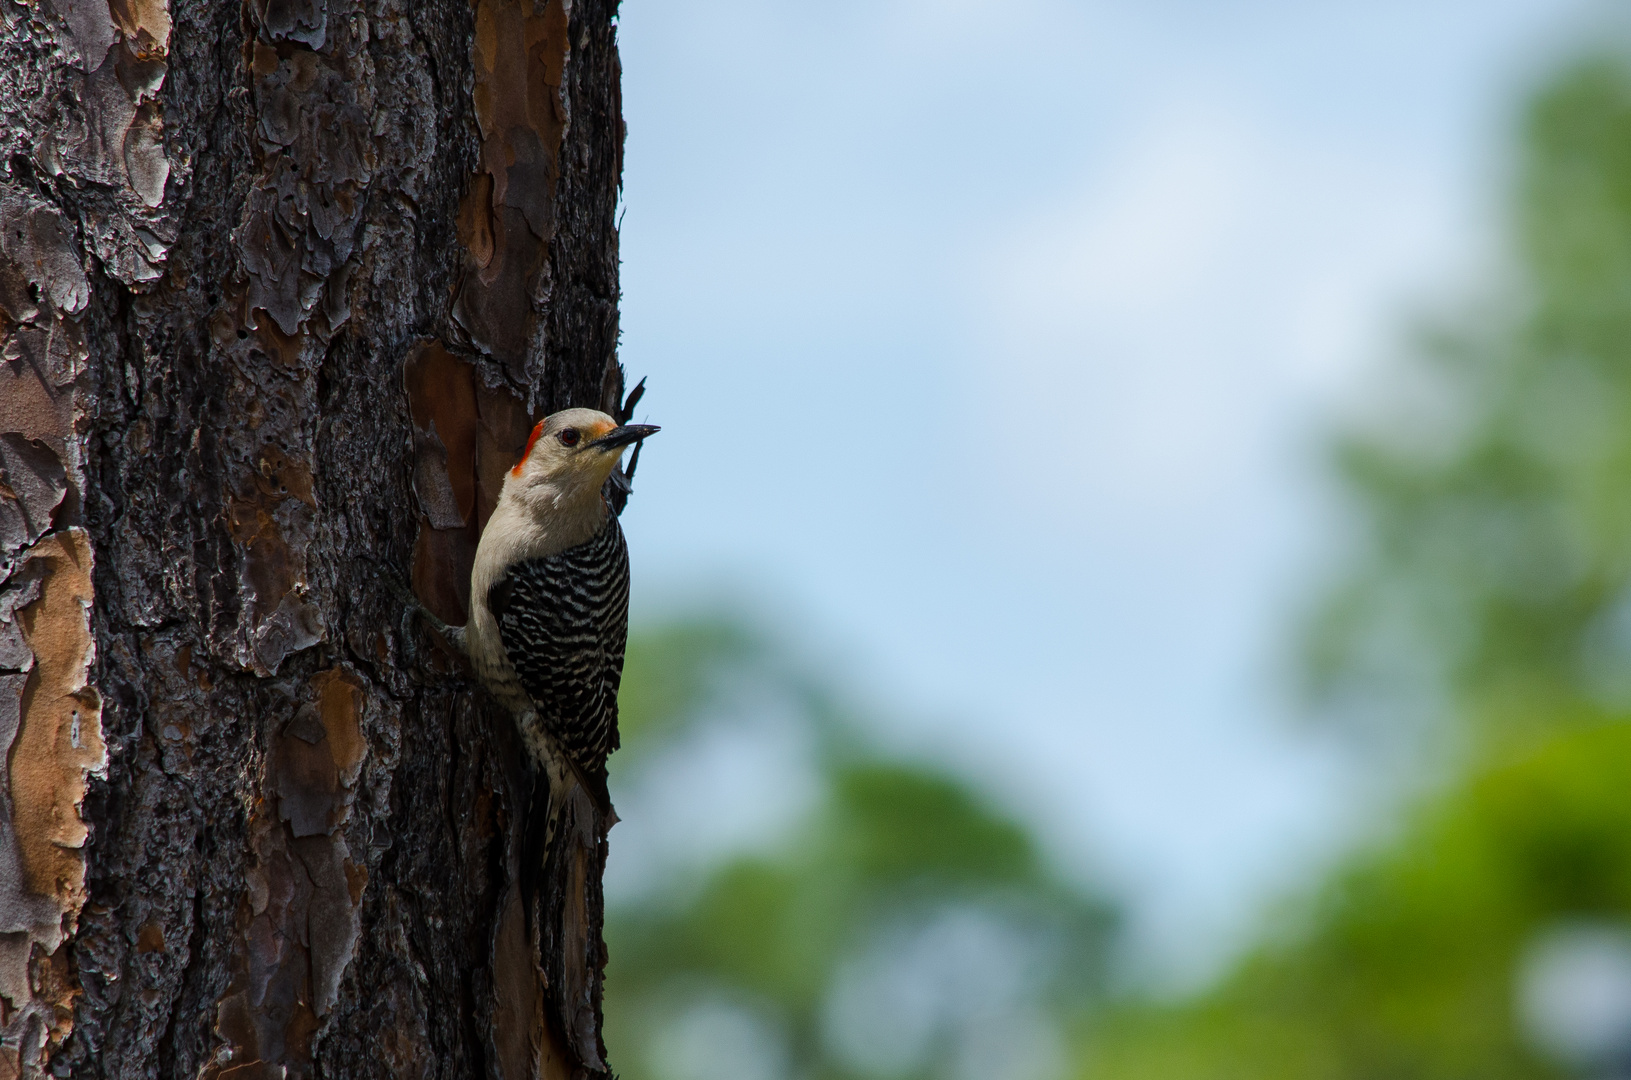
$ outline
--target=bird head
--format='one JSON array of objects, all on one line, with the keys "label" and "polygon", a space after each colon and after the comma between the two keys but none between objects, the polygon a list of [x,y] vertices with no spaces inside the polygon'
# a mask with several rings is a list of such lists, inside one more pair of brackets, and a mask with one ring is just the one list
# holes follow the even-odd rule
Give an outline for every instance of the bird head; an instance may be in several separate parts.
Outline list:
[{"label": "bird head", "polygon": [[585,408],[572,408],[551,414],[534,427],[524,451],[506,483],[506,490],[516,485],[557,503],[597,495],[627,448],[660,430],[655,425],[621,424],[605,413]]}]

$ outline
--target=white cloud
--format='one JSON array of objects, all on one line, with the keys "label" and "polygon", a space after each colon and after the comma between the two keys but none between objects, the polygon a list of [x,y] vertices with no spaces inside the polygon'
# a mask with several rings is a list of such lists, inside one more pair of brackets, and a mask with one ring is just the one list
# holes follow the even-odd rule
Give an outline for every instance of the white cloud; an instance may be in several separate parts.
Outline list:
[{"label": "white cloud", "polygon": [[993,297],[999,316],[1021,326],[1107,318],[1115,325],[1137,324],[1168,313],[1213,282],[1231,231],[1238,226],[1250,197],[1251,170],[1259,153],[1240,117],[1221,110],[1179,108],[1145,122],[1129,146],[1111,152],[1109,174],[1065,206],[1047,208],[992,253]]},{"label": "white cloud", "polygon": [[[1131,127],[1124,145],[1105,148],[1106,169],[992,239],[970,292],[981,300],[982,336],[970,394],[1018,413],[1041,399],[1061,422],[1043,428],[1048,467],[1034,476],[1064,515],[1097,526],[1105,515],[1071,513],[1095,506],[1134,516],[1129,528],[1170,529],[1173,515],[1212,515],[1221,501],[1252,501],[1248,489],[1269,480],[1264,463],[1285,453],[1285,439],[1350,373],[1378,352],[1401,295],[1421,280],[1423,265],[1441,266],[1455,226],[1452,195],[1409,163],[1394,163],[1385,145],[1345,145],[1274,127],[1273,118],[1253,113],[1249,97],[1192,95],[1160,104]],[[1028,503],[1038,501],[1034,485],[1017,494]]]}]

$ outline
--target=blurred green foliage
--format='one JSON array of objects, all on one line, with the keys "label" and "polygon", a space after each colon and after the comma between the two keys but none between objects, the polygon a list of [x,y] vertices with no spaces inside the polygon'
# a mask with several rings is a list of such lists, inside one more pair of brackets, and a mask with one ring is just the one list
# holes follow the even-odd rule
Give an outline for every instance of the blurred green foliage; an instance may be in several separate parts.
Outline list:
[{"label": "blurred green foliage", "polygon": [[1631,195],[1631,80],[1624,57],[1603,55],[1575,64],[1539,92],[1525,113],[1514,205],[1515,277],[1496,300],[1429,334],[1421,361],[1400,379],[1415,390],[1386,402],[1391,422],[1342,443],[1341,468],[1363,516],[1367,547],[1323,613],[1311,638],[1309,668],[1323,702],[1366,719],[1449,717],[1475,745],[1546,737],[1562,723],[1594,715],[1577,707],[1584,700],[1617,712],[1631,702]]},{"label": "blurred green foliage", "polygon": [[1331,881],[1282,939],[1260,946],[1221,985],[1194,1001],[1175,1007],[1125,1006],[1101,1018],[1086,1054],[1082,1077],[1175,1080],[1359,1080],[1363,1078],[1537,1078],[1561,1075],[1531,1053],[1515,1024],[1516,975],[1522,955],[1539,929],[1583,919],[1626,920],[1631,909],[1631,726],[1613,723],[1567,734],[1517,761],[1485,770],[1416,815],[1401,841],[1355,860]]},{"label": "blurred green foliage", "polygon": [[717,691],[717,681],[724,671],[761,662],[763,655],[743,626],[728,617],[716,615],[689,619],[637,630],[629,643],[624,677],[619,694],[619,727],[624,746],[618,764],[627,768],[630,759],[660,746],[680,728],[695,721]]},{"label": "blurred green foliage", "polygon": [[[1518,1008],[1526,954],[1548,929],[1587,921],[1631,927],[1631,586],[1631,66],[1624,55],[1603,53],[1573,64],[1537,92],[1524,115],[1513,204],[1516,271],[1497,301],[1427,335],[1418,364],[1401,374],[1382,420],[1340,444],[1340,469],[1359,513],[1362,547],[1313,627],[1307,665],[1316,706],[1411,753],[1454,746],[1452,774],[1384,844],[1350,859],[1304,907],[1286,912],[1277,931],[1212,990],[1177,1006],[1123,1004],[1105,1015],[1082,1052],[1081,1077],[1178,1080],[1542,1078],[1569,1074],[1535,1054]],[[1623,1075],[1604,1066],[1575,1063],[1584,1075]]]},{"label": "blurred green foliage", "polygon": [[[814,747],[815,802],[769,851],[740,853],[619,903],[614,895],[608,918],[607,1040],[621,1074],[628,1080],[786,1076],[821,1078],[941,1075],[966,1053],[959,1025],[980,1022],[943,1003],[917,1019],[916,1051],[895,1056],[893,1069],[870,1070],[864,1049],[846,1051],[834,1038],[834,1011],[868,958],[893,957],[904,985],[936,978],[897,946],[959,917],[1004,935],[1024,962],[1018,987],[995,1006],[1038,1014],[1060,1029],[1075,1022],[1100,993],[1111,921],[1109,906],[1053,873],[1025,830],[957,778],[925,764],[900,760],[869,744],[826,686],[801,674],[783,654],[728,619],[706,619],[639,630],[631,638],[622,703],[626,749],[619,757],[613,792],[639,784],[641,772],[725,715],[792,717]],[[685,1026],[704,1026],[723,1009],[736,1027],[692,1032],[711,1043],[699,1062],[687,1059]],[[993,975],[976,964],[962,974],[972,983]],[[886,1013],[898,1002],[875,1002]]]}]

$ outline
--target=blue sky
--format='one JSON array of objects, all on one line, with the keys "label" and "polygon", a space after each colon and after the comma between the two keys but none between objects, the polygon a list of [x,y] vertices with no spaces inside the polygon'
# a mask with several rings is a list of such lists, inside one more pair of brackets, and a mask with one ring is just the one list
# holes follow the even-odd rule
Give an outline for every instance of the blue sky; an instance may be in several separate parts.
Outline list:
[{"label": "blue sky", "polygon": [[1397,350],[1412,314],[1474,285],[1498,264],[1497,210],[1513,102],[1584,20],[1575,0],[1374,0],[1364,3],[1131,0],[841,0],[819,5],[750,0],[629,0],[621,20],[628,136],[623,228],[623,363],[651,383],[643,418],[665,426],[642,459],[638,496],[625,520],[636,560],[636,617],[725,592],[782,621],[902,724],[882,737],[960,766],[1037,823],[1067,864],[1109,880],[1131,898],[1146,970],[1182,980],[1216,963],[1261,906],[1351,835],[1364,786],[1332,751],[1295,726],[1283,686],[1294,613],[1338,538],[1320,459],[1320,437]]}]

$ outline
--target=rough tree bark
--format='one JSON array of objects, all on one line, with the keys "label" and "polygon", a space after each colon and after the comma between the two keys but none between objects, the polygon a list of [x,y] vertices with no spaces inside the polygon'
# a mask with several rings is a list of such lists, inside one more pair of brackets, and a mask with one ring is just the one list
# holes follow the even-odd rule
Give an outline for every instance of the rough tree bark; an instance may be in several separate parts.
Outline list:
[{"label": "rough tree bark", "polygon": [[601,1077],[599,890],[606,824],[580,811],[551,867],[544,970],[534,968],[513,886],[525,781],[512,725],[394,599],[379,574],[395,569],[446,619],[462,623],[469,560],[501,479],[536,416],[569,405],[618,406],[616,201],[622,141],[612,0],[0,0],[0,750],[0,1077]]}]

